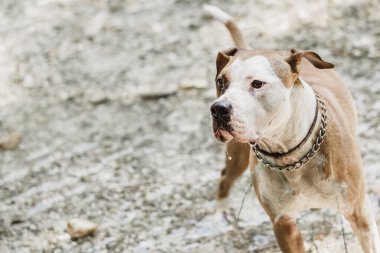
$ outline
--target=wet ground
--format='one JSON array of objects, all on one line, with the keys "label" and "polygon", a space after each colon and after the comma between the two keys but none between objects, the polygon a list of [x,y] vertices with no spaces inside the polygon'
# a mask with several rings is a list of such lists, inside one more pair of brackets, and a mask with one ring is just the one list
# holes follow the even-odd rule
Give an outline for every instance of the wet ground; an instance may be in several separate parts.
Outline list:
[{"label": "wet ground", "polygon": [[[215,57],[218,50],[233,46],[224,26],[204,15],[201,6],[209,1],[167,0],[117,0],[113,1],[69,0],[2,0],[0,4],[0,135],[18,132],[23,136],[18,149],[0,152],[0,252],[232,252],[279,252],[269,222],[252,192],[248,191],[237,226],[215,213],[215,192],[224,157],[224,147],[212,140],[208,110],[214,96],[213,82]],[[358,133],[365,166],[371,203],[379,225],[380,131],[380,4],[376,1],[296,1],[240,1],[232,4],[227,1],[210,1],[233,14],[253,48],[292,48],[313,49],[335,65],[352,91],[358,110],[360,124]],[[334,211],[306,211],[298,220],[309,252],[344,252],[340,218]],[[66,231],[66,221],[71,218],[89,219],[99,224],[98,231],[92,236],[72,241]],[[232,206],[237,215],[249,180],[247,172],[233,189]],[[344,220],[344,229],[349,252],[360,252],[349,227]],[[168,95],[160,98],[142,99],[159,93]],[[192,90],[183,86],[198,86]]]}]

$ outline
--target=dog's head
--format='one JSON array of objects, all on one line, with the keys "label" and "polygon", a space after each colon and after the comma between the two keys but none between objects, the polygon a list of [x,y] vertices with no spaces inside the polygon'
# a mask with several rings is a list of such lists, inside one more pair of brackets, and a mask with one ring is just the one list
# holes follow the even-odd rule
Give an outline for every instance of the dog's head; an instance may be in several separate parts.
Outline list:
[{"label": "dog's head", "polygon": [[235,48],[219,52],[216,61],[217,74],[216,75],[216,82],[217,98],[211,106],[212,123],[214,135],[216,139],[223,142],[232,140],[234,138],[240,142],[246,142],[254,143],[268,131],[283,123],[289,117],[291,110],[290,98],[292,91],[295,87],[300,85],[298,77],[300,70],[301,59],[305,58],[316,67],[322,69],[335,67],[332,64],[324,61],[316,53],[309,51],[302,51],[294,49],[287,51],[281,51],[263,50],[253,51]]}]

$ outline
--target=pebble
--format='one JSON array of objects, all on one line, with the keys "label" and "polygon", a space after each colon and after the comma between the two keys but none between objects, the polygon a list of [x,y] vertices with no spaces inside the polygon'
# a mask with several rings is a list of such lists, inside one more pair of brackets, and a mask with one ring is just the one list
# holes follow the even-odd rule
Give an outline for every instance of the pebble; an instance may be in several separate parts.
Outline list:
[{"label": "pebble", "polygon": [[15,150],[18,146],[21,141],[22,137],[20,133],[16,132],[12,132],[0,137],[0,150]]},{"label": "pebble", "polygon": [[94,93],[90,98],[90,103],[94,105],[98,105],[108,102],[109,99],[106,96],[106,95],[100,92],[96,93]]},{"label": "pebble", "polygon": [[96,223],[87,220],[77,219],[72,219],[68,221],[67,226],[67,231],[73,240],[74,239],[75,239],[87,236],[93,234],[96,230],[98,226]]},{"label": "pebble", "polygon": [[206,89],[208,86],[207,82],[205,80],[197,79],[190,79],[188,80],[184,80],[179,84],[179,88],[184,90],[191,89]]},{"label": "pebble", "polygon": [[177,91],[175,89],[171,89],[169,90],[155,90],[143,91],[139,93],[140,97],[144,99],[156,99],[163,98],[176,94]]}]

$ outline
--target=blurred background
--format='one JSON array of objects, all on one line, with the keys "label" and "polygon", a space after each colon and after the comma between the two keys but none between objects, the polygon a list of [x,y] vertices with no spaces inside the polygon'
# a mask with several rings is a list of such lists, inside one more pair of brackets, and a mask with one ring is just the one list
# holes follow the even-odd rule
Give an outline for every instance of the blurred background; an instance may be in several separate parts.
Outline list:
[{"label": "blurred background", "polygon": [[[380,5],[378,0],[274,1],[270,0],[207,1],[171,0],[0,0],[0,252],[203,252],[278,252],[270,222],[257,202],[253,192],[248,193],[237,225],[229,223],[214,212],[218,178],[224,163],[224,146],[215,142],[211,134],[209,106],[214,98],[215,57],[218,51],[233,46],[232,41],[224,26],[206,15],[202,10],[203,3],[217,5],[234,16],[252,48],[285,49],[289,48],[312,49],[329,62],[333,62],[352,92],[357,106],[360,123],[358,133],[365,166],[371,203],[379,225],[380,173],[380,64]],[[303,213],[298,220],[309,252],[345,252],[339,217],[334,211],[323,210]],[[68,220],[73,218],[89,220],[97,224],[97,231],[92,236],[71,240],[66,228]],[[236,214],[240,208],[250,174],[244,174],[232,192],[232,208]],[[348,224],[344,222],[345,235],[350,252],[361,252]]]}]

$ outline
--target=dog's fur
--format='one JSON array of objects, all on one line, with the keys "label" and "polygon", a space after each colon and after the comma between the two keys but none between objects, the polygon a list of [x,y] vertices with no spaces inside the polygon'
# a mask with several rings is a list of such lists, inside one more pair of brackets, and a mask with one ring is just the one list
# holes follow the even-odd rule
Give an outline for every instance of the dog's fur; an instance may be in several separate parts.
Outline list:
[{"label": "dog's fur", "polygon": [[[215,137],[219,140],[228,142],[227,151],[232,160],[226,158],[226,166],[222,173],[218,194],[219,202],[226,202],[229,190],[233,183],[244,171],[249,163],[252,171],[254,189],[261,204],[273,223],[273,228],[278,244],[283,252],[304,252],[303,240],[295,222],[296,215],[303,210],[313,208],[333,208],[342,213],[350,223],[364,251],[380,253],[380,244],[377,226],[366,197],[366,187],[361,158],[356,138],[357,119],[353,101],[347,88],[333,69],[333,64],[324,61],[315,53],[310,51],[290,50],[279,51],[271,50],[249,50],[240,31],[231,19],[229,15],[216,7],[206,6],[206,10],[225,24],[230,31],[237,47],[219,53],[217,59],[217,101],[227,101],[232,105],[232,109],[227,128],[221,126],[215,115],[213,117],[213,128]],[[308,133],[314,119],[316,103],[314,92],[318,93],[326,104],[328,119],[327,134],[319,152],[305,165],[295,171],[287,172],[274,171],[257,161],[248,144],[256,141],[267,152],[287,152],[301,142]],[[287,157],[278,159],[266,157],[271,162],[280,165],[286,165],[300,160],[310,149],[318,134],[321,115],[319,110],[316,127],[312,130],[311,137],[300,148]],[[250,86],[253,80],[263,81],[264,85],[256,90]]]}]

